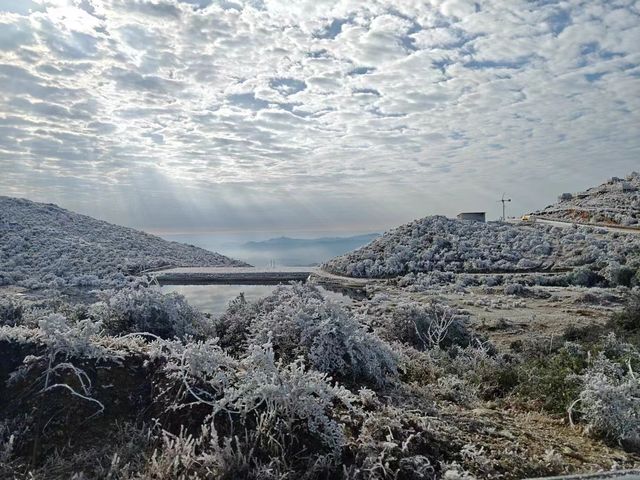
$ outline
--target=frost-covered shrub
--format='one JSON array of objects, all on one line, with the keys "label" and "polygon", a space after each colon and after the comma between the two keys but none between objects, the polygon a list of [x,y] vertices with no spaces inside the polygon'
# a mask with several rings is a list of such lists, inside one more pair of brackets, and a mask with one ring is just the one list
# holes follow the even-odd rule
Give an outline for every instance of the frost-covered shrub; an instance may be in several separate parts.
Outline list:
[{"label": "frost-covered shrub", "polygon": [[419,349],[426,349],[438,346],[445,348],[454,345],[466,346],[471,342],[472,336],[466,326],[467,316],[459,314],[457,310],[437,302],[432,302],[427,305],[415,302],[406,302],[396,306],[371,310],[367,313],[372,319],[373,325],[382,337],[391,342],[398,341],[412,346]]},{"label": "frost-covered shrub", "polygon": [[605,270],[605,276],[610,286],[622,286],[631,287],[633,278],[636,274],[637,269],[627,266],[621,265],[617,263],[611,263]]},{"label": "frost-covered shrub", "polygon": [[601,353],[581,377],[582,381],[582,388],[577,401],[577,408],[591,432],[612,439],[631,449],[640,451],[640,380],[630,365],[622,365],[611,361],[605,355]]},{"label": "frost-covered shrub", "polygon": [[448,371],[475,388],[478,396],[483,399],[489,399],[503,396],[511,391],[517,385],[514,370],[515,361],[511,356],[496,352],[493,346],[488,341],[482,342],[478,340],[465,348],[455,347],[446,353],[451,360],[445,363]]},{"label": "frost-covered shrub", "polygon": [[471,384],[468,380],[461,378],[457,375],[445,375],[437,379],[436,388],[437,388],[436,393],[438,397],[455,403],[460,405],[471,406],[477,403],[479,397],[478,386]]},{"label": "frost-covered shrub", "polygon": [[102,324],[88,319],[73,323],[69,322],[62,314],[50,314],[38,320],[38,329],[26,329],[19,327],[10,328],[6,326],[3,334],[15,341],[24,342],[30,339],[45,346],[54,355],[60,355],[66,358],[72,358],[113,359],[117,357],[111,354],[108,349],[96,343],[95,339],[102,334]]},{"label": "frost-covered shrub", "polygon": [[111,291],[105,294],[105,300],[91,306],[88,313],[91,318],[102,322],[107,332],[112,335],[137,332],[145,332],[154,334],[162,338],[167,338],[203,335],[207,330],[207,323],[203,314],[189,305],[184,297],[176,293],[164,294],[154,287],[132,289],[128,288],[117,291]]},{"label": "frost-covered shrub", "polygon": [[482,399],[486,400],[505,396],[515,388],[517,381],[514,370],[518,362],[510,356],[496,352],[488,342],[476,341],[464,348],[456,346],[446,350],[438,348],[422,351],[407,348],[403,357],[403,380],[409,383],[428,385],[430,390],[436,397],[469,406]]},{"label": "frost-covered shrub", "polygon": [[611,327],[617,328],[627,333],[629,332],[640,333],[640,292],[636,292],[629,296],[627,304],[623,310],[613,314],[610,324]]},{"label": "frost-covered shrub", "polygon": [[511,283],[513,284],[509,284],[504,287],[504,294],[507,295],[523,295],[526,293],[526,289],[523,285],[516,283]]},{"label": "frost-covered shrub", "polygon": [[323,298],[317,289],[309,285],[296,284],[290,287],[278,287],[273,294],[262,302],[257,316],[251,325],[251,343],[262,344],[270,339],[279,358],[290,361],[302,356],[315,368],[320,371],[355,381],[366,381],[382,384],[395,376],[397,371],[396,358],[389,346],[374,334],[370,333],[343,307],[329,300]]},{"label": "frost-covered shrub", "polygon": [[[162,362],[166,378],[174,382],[180,395],[168,394],[161,401],[170,400],[169,409],[180,411],[190,407],[208,408],[209,413],[202,422],[203,428],[199,436],[169,435],[171,442],[166,442],[158,458],[160,469],[169,471],[175,477],[188,473],[207,473],[217,478],[262,478],[259,473],[267,466],[279,465],[312,473],[335,467],[346,442],[343,420],[344,415],[352,410],[356,397],[343,387],[332,385],[327,375],[307,368],[300,357],[289,364],[277,361],[271,344],[251,345],[243,358],[236,360],[229,356],[212,340],[183,345],[180,341],[156,341],[151,345],[156,358]],[[226,438],[219,435],[226,432]]]},{"label": "frost-covered shrub", "polygon": [[216,339],[206,339],[208,340],[184,343],[178,340],[155,341],[150,345],[152,357],[163,358],[163,370],[167,378],[186,388],[182,393],[188,397],[193,397],[198,401],[209,405],[222,395],[224,389],[229,387],[235,378],[238,362],[221,349]]},{"label": "frost-covered shrub", "polygon": [[258,314],[258,304],[247,301],[241,293],[237,298],[233,299],[229,304],[226,311],[219,317],[212,320],[212,324],[213,334],[219,338],[220,345],[227,350],[236,353],[246,350],[247,346],[247,342],[251,324]]},{"label": "frost-covered shrub", "polygon": [[598,274],[589,268],[587,267],[581,267],[574,270],[567,275],[569,283],[576,286],[592,287],[598,284],[603,281],[603,278]]},{"label": "frost-covered shrub", "polygon": [[434,434],[430,418],[410,409],[397,408],[387,406],[366,415],[349,445],[349,456],[354,458],[352,464],[344,467],[344,478],[355,480],[384,480],[392,478],[412,480],[440,478],[439,472],[443,453],[444,442]]},{"label": "frost-covered shrub", "polygon": [[9,297],[0,296],[0,325],[15,325],[21,323],[24,308],[22,304],[18,301]]},{"label": "frost-covered shrub", "polygon": [[529,350],[524,352],[522,363],[517,366],[518,383],[516,391],[520,398],[538,403],[546,410],[558,414],[564,414],[571,403],[579,392],[579,381],[577,376],[586,368],[588,360],[588,354],[581,346],[567,341],[563,346],[553,351],[549,351],[549,345],[529,345]]},{"label": "frost-covered shrub", "polygon": [[[276,361],[271,343],[261,345],[252,345],[247,356],[242,360],[237,382],[232,388],[227,388],[221,402],[226,409],[245,417],[251,414],[260,414],[268,423],[259,426],[265,430],[282,444],[305,442],[305,435],[317,436],[331,454],[337,454],[345,442],[343,427],[332,416],[331,411],[338,406],[348,410],[355,397],[345,388],[331,385],[329,377],[325,374],[307,369],[300,358],[288,364]],[[297,427],[292,421],[301,422]]]}]

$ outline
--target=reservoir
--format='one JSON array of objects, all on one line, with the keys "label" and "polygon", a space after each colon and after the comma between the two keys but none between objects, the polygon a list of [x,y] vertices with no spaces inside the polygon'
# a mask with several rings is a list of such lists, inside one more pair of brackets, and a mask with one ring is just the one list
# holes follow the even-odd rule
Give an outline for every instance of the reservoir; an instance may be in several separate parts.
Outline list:
[{"label": "reservoir", "polygon": [[[163,293],[176,292],[186,297],[189,304],[203,312],[218,316],[226,310],[228,303],[242,293],[244,294],[246,300],[250,302],[269,295],[278,285],[220,284],[200,284],[184,285],[163,285],[161,288]],[[333,300],[344,305],[351,305],[358,294],[344,291],[331,290],[327,287],[318,286],[318,288],[325,297]]]}]

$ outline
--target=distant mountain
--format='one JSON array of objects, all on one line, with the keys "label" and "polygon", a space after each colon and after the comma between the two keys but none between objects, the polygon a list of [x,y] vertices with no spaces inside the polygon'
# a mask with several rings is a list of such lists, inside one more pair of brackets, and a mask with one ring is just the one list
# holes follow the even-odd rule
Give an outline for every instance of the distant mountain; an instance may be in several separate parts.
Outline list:
[{"label": "distant mountain", "polygon": [[246,266],[245,263],[193,246],[167,241],[147,233],[109,223],[69,211],[52,204],[38,203],[23,199],[0,196],[0,284],[16,284],[33,288],[67,286],[107,286],[124,283],[128,275],[135,275],[146,270],[172,266]]},{"label": "distant mountain", "polygon": [[623,179],[614,177],[605,183],[581,192],[570,192],[560,195],[557,202],[534,214],[538,217],[563,221],[599,225],[613,225],[640,228],[640,173],[634,172]]},{"label": "distant mountain", "polygon": [[317,265],[329,259],[361,247],[369,243],[380,235],[376,233],[367,234],[347,237],[325,237],[309,239],[302,239],[286,237],[280,237],[262,241],[255,241],[244,243],[236,253],[253,264],[265,264],[270,260],[279,265],[290,266],[302,266]]},{"label": "distant mountain", "polygon": [[370,242],[381,235],[377,233],[359,235],[347,237],[324,237],[312,239],[301,239],[286,237],[284,236],[263,241],[254,241],[243,244],[243,247],[247,249],[261,250],[286,249],[293,248],[318,247],[322,246],[333,247],[339,246],[349,249],[357,248]]}]

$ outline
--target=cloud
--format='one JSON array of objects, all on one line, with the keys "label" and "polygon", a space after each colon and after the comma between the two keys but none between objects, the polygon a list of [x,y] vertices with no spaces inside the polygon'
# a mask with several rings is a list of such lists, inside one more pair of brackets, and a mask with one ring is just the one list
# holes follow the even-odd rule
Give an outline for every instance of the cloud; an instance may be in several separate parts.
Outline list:
[{"label": "cloud", "polygon": [[[513,209],[531,210],[549,203],[558,191],[569,191],[636,168],[640,147],[637,126],[640,122],[640,11],[636,3],[597,0],[581,6],[568,2],[433,0],[429,2],[393,2],[242,0],[41,0],[1,2],[0,20],[0,189],[7,193],[55,202],[115,220],[134,204],[125,221],[142,226],[169,227],[170,222],[209,222],[212,227],[248,228],[267,219],[293,227],[313,221],[390,226],[417,216],[474,208],[495,209],[495,191],[514,191]],[[194,215],[163,215],[170,210]],[[96,198],[110,198],[98,209]],[[166,202],[180,203],[171,210]]]}]

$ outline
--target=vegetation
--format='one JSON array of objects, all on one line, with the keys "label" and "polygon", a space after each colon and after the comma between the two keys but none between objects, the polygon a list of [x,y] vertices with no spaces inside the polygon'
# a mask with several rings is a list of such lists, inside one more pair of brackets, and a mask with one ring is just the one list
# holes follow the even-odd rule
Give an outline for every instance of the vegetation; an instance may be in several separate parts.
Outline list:
[{"label": "vegetation", "polygon": [[97,287],[122,287],[137,280],[131,277],[147,270],[171,266],[240,266],[244,263],[193,246],[170,242],[146,233],[115,225],[62,209],[55,205],[38,203],[27,200],[0,196],[0,285],[18,285],[30,288]]},{"label": "vegetation", "polygon": [[[203,317],[184,307],[184,299],[143,288],[121,290],[85,309],[55,308],[72,313],[70,317],[37,309],[23,302],[3,309],[6,320],[0,330],[0,346],[9,353],[0,364],[0,411],[4,420],[0,428],[1,475],[19,478],[89,478],[155,479],[184,478],[285,478],[293,475],[305,478],[449,478],[494,477],[505,467],[512,477],[565,471],[561,463],[538,460],[525,449],[513,459],[501,459],[469,436],[471,431],[460,430],[463,419],[446,420],[447,404],[468,412],[496,400],[569,418],[587,432],[632,451],[638,448],[637,430],[638,384],[635,372],[640,364],[639,349],[610,336],[593,343],[564,343],[550,351],[531,344],[511,353],[500,353],[493,345],[469,331],[466,316],[441,303],[391,305],[381,296],[352,313],[326,299],[309,284],[278,288],[271,296],[250,304],[241,297],[231,302],[227,313],[203,329]],[[154,326],[154,318],[162,328],[153,333],[136,330]]]},{"label": "vegetation", "polygon": [[637,256],[640,242],[635,235],[619,235],[583,227],[564,228],[541,225],[518,226],[504,223],[486,223],[454,220],[439,216],[433,216],[415,221],[384,234],[365,247],[327,262],[324,266],[330,272],[354,277],[383,278],[411,275],[403,280],[405,284],[416,282],[425,285],[449,283],[458,279],[456,273],[478,273],[539,272],[557,270],[574,270],[555,282],[584,286],[630,284],[629,276],[638,271]]}]

